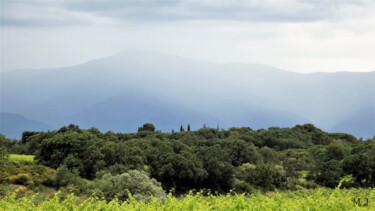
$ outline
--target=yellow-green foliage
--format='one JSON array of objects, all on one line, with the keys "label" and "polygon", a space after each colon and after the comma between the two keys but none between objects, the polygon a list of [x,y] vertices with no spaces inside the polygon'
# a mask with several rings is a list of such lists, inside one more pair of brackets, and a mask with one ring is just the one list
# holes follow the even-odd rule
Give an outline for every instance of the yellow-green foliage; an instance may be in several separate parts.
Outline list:
[{"label": "yellow-green foliage", "polygon": [[0,183],[6,183],[22,185],[33,186],[37,186],[42,184],[45,185],[51,185],[53,182],[56,175],[56,170],[40,165],[32,163],[26,162],[20,162],[8,160],[0,160]]},{"label": "yellow-green foliage", "polygon": [[14,154],[9,154],[9,158],[7,159],[14,161],[23,162],[34,163],[34,155],[30,155]]},{"label": "yellow-green foliage", "polygon": [[[289,192],[275,192],[267,194],[256,194],[249,196],[234,194],[230,194],[218,196],[210,195],[204,196],[200,194],[191,194],[181,197],[174,197],[170,193],[165,201],[159,201],[155,199],[147,203],[138,201],[131,197],[122,204],[116,198],[109,202],[102,199],[94,198],[89,198],[80,202],[79,198],[72,195],[61,201],[58,194],[53,197],[38,204],[34,203],[33,198],[17,198],[16,193],[0,200],[0,207],[5,210],[286,210],[315,210],[333,211],[340,210],[375,210],[375,189],[357,189],[343,190],[337,189],[333,190],[323,189],[308,190]],[[352,202],[354,197],[358,203],[358,198],[362,198],[362,204],[364,198],[368,198],[368,206],[359,206]]]},{"label": "yellow-green foliage", "polygon": [[28,185],[32,184],[32,183],[31,179],[32,180],[30,175],[26,173],[18,173],[17,175],[13,175],[9,176],[8,181],[9,179],[9,183],[14,184],[24,185]]}]

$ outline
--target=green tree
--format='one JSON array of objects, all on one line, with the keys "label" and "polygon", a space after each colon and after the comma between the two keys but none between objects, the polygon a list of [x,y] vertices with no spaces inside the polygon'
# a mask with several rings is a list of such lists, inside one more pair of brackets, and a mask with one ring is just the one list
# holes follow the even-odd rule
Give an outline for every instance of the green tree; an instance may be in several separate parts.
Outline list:
[{"label": "green tree", "polygon": [[80,192],[85,191],[87,183],[87,181],[83,179],[79,176],[79,171],[76,169],[69,169],[67,166],[63,165],[57,169],[55,180],[54,182],[54,186],[58,188],[68,186],[70,185],[75,187],[79,189],[78,191]]},{"label": "green tree", "polygon": [[337,144],[339,143],[336,144],[330,144],[327,148],[326,155],[326,159],[329,160],[333,159],[337,160],[341,160],[345,158],[348,151],[342,144]]},{"label": "green tree", "polygon": [[[95,135],[93,135],[86,131],[80,132],[72,131],[74,132],[69,132],[59,133],[52,137],[47,139],[43,140],[39,148],[38,153],[35,158],[38,163],[49,167],[56,168],[63,164],[66,158],[68,158],[74,161],[73,163],[79,163],[80,161],[75,160],[83,160],[85,155],[85,151],[95,142],[99,141]],[[85,174],[83,170],[84,169],[80,169],[82,175]]]},{"label": "green tree", "polygon": [[226,192],[233,188],[234,182],[234,168],[231,163],[231,159],[229,153],[219,145],[217,144],[208,148],[207,146],[197,148],[197,153],[201,158],[203,162],[204,168],[207,171],[208,175],[206,179],[203,182],[204,187],[214,191],[222,192]]},{"label": "green tree", "polygon": [[236,178],[240,180],[244,181],[249,184],[255,185],[256,183],[257,176],[256,165],[248,163],[245,163],[240,166],[236,168]]},{"label": "green tree", "polygon": [[373,177],[375,169],[374,170],[375,165],[375,161],[371,157],[366,154],[353,154],[355,155],[351,155],[344,159],[343,164],[343,171],[347,174],[351,174],[354,178],[355,182],[357,186],[366,187],[370,187],[373,185],[375,185],[375,181]]},{"label": "green tree", "polygon": [[259,152],[258,148],[253,145],[252,143],[248,143],[243,140],[229,140],[225,142],[224,147],[228,152],[230,156],[232,165],[236,167],[241,165],[245,163],[250,163],[255,164],[261,161],[262,157]]},{"label": "green tree", "polygon": [[203,180],[207,177],[207,173],[203,167],[203,163],[189,147],[179,142],[152,142],[153,147],[149,146],[146,153],[147,157],[147,164],[151,167],[150,171],[153,178],[155,178],[163,184],[164,189],[168,190],[175,189],[175,191],[179,193],[186,192],[192,188],[200,188]]},{"label": "green tree", "polygon": [[318,185],[319,184],[328,187],[333,188],[337,186],[340,180],[340,178],[344,176],[342,169],[342,166],[340,161],[334,160],[330,160],[325,162],[320,162],[312,172],[310,172],[310,176],[308,177],[312,177]]},{"label": "green tree", "polygon": [[146,131],[149,132],[154,132],[155,130],[155,126],[153,124],[149,123],[145,123],[143,126],[138,128],[138,132]]},{"label": "green tree", "polygon": [[79,126],[78,125],[70,124],[68,126],[64,126],[58,130],[59,133],[72,132],[77,132],[79,133],[83,131],[79,128]]},{"label": "green tree", "polygon": [[7,159],[8,157],[8,150],[4,147],[0,147],[0,160]]},{"label": "green tree", "polygon": [[266,190],[274,190],[277,186],[278,188],[282,186],[286,183],[286,173],[282,166],[281,165],[265,164],[261,164],[257,165],[255,170],[256,174],[255,181],[255,185],[256,185]]}]

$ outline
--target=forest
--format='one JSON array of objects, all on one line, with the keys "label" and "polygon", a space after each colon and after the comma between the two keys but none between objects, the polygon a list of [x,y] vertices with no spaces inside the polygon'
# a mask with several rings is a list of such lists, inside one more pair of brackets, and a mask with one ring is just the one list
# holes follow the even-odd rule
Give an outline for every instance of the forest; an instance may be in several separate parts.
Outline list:
[{"label": "forest", "polygon": [[[72,124],[53,131],[43,132],[24,131],[21,140],[11,140],[0,134],[0,197],[8,196],[16,191],[21,197],[44,192],[44,197],[57,191],[63,194],[73,193],[77,196],[95,196],[109,201],[115,198],[123,202],[133,196],[135,200],[149,201],[153,198],[164,200],[168,194],[179,196],[194,193],[220,195],[234,192],[247,195],[284,190],[294,191],[321,188],[336,188],[344,177],[345,183],[339,185],[343,188],[375,188],[375,138],[366,140],[358,139],[350,134],[325,132],[311,124],[297,125],[291,128],[272,127],[267,129],[254,130],[248,127],[235,127],[227,129],[212,128],[205,126],[195,131],[190,131],[190,125],[180,127],[180,131],[164,132],[158,131],[153,124],[147,123],[137,129],[137,133],[117,133],[110,131],[104,133],[95,128],[84,129]],[[30,160],[17,160],[17,155],[32,155]]]}]

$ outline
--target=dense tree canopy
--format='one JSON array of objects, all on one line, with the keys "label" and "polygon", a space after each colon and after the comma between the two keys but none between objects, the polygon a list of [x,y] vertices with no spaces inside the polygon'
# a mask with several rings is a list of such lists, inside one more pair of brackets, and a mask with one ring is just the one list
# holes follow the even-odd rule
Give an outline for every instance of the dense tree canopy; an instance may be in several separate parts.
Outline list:
[{"label": "dense tree canopy", "polygon": [[[375,187],[375,140],[360,141],[350,134],[334,133],[327,133],[310,124],[296,126],[292,128],[281,128],[273,127],[268,129],[256,130],[246,127],[231,128],[227,130],[221,130],[210,128],[206,126],[196,131],[191,131],[189,124],[186,132],[182,126],[180,132],[164,133],[157,131],[154,125],[149,122],[140,127],[137,133],[115,133],[111,131],[104,133],[95,128],[81,129],[75,125],[65,126],[56,131],[40,132],[25,132],[20,142],[7,140],[4,136],[0,136],[0,156],[4,158],[7,153],[35,154],[36,163],[56,170],[55,181],[48,183],[58,187],[63,187],[68,185],[81,186],[80,190],[93,190],[92,185],[89,181],[96,183],[105,197],[111,196],[114,183],[122,184],[131,179],[129,175],[134,175],[141,180],[160,195],[157,181],[161,183],[161,187],[166,191],[173,191],[178,194],[187,192],[193,189],[197,190],[204,189],[220,193],[228,192],[232,189],[239,192],[252,192],[256,190],[264,190],[310,188],[318,186],[335,187],[343,176],[352,175],[353,181],[346,186],[363,187]],[[20,179],[29,179],[24,175],[18,175]],[[121,192],[121,197],[127,198],[125,192]],[[148,177],[157,180],[151,183]],[[113,180],[113,185],[107,182]],[[105,177],[109,181],[102,181]]]}]

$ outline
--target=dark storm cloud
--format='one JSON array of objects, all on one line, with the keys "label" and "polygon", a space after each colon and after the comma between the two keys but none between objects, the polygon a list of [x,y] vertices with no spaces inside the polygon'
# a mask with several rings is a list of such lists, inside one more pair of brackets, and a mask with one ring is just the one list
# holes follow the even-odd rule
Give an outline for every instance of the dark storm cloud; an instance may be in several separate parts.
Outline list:
[{"label": "dark storm cloud", "polygon": [[88,0],[46,1],[41,0],[17,1],[3,0],[2,5],[1,25],[33,25],[37,26],[52,25],[58,26],[62,25],[87,24],[95,24],[99,21],[136,22],[170,21],[193,20],[225,20],[259,22],[309,22],[313,21],[335,19],[341,7],[347,6],[366,7],[366,1],[356,0],[309,0],[239,0],[235,1],[223,0],[203,0],[199,1],[195,0],[160,0],[156,1],[134,0],[121,1],[117,0]]}]

